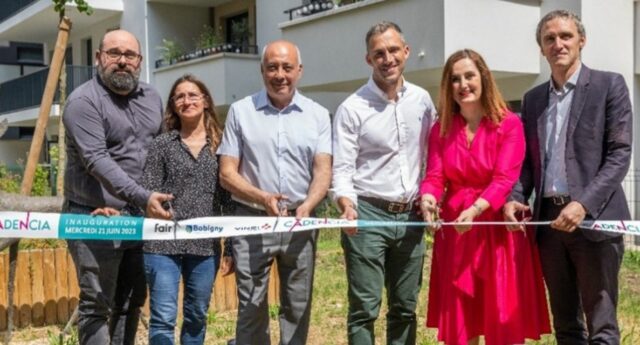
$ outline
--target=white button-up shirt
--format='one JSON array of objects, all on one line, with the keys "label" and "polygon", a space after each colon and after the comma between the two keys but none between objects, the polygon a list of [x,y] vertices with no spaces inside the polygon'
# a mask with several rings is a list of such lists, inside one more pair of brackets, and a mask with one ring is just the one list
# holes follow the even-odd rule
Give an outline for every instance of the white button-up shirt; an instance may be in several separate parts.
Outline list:
[{"label": "white button-up shirt", "polygon": [[395,202],[411,202],[418,193],[419,184],[424,165],[428,133],[432,125],[436,112],[432,101],[427,91],[406,81],[398,93],[397,101],[389,100],[385,93],[370,78],[367,84],[351,95],[340,105],[336,113],[333,125],[333,147],[334,153],[332,186],[331,193],[334,201],[341,197],[347,197],[356,204],[358,195],[378,198]]},{"label": "white button-up shirt", "polygon": [[[305,201],[312,178],[314,156],[321,153],[331,154],[331,127],[329,114],[327,109],[296,91],[291,103],[282,110],[275,108],[268,99],[266,91],[262,91],[233,103],[229,109],[222,141],[218,149],[218,154],[240,158],[239,173],[254,186],[270,193],[280,193],[287,196],[292,207]],[[234,195],[234,200],[248,204],[247,201],[236,199]],[[258,208],[262,205],[249,205]]]}]

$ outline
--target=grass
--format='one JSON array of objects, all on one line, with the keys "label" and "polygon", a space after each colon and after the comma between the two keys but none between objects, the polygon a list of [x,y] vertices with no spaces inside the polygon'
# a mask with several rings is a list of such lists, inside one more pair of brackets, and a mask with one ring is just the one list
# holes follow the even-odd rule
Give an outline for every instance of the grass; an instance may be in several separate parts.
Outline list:
[{"label": "grass", "polygon": [[[346,318],[348,307],[346,294],[347,286],[345,268],[338,229],[321,231],[318,247],[314,285],[310,333],[308,339],[308,345],[335,344],[347,344],[346,335]],[[640,344],[640,251],[628,250],[625,255],[621,272],[618,316],[622,334],[622,344]],[[424,265],[424,279],[417,310],[418,318],[418,345],[436,345],[436,330],[424,328],[427,300],[426,302],[430,263],[430,250]],[[227,340],[234,337],[235,327],[235,311],[219,315],[214,322],[209,324],[206,344],[225,345]],[[385,343],[385,328],[386,300],[383,304],[375,329],[377,343],[381,344]],[[279,343],[277,319],[272,313],[277,310],[277,306],[270,306],[271,330],[272,344]],[[527,344],[544,345],[556,344],[552,335],[546,335],[539,341],[528,341]],[[428,238],[426,243],[433,243]]]},{"label": "grass", "polygon": [[[329,344],[334,345],[346,344],[347,287],[345,269],[338,230],[323,230],[319,238],[314,285],[311,324],[307,345],[320,345]],[[627,250],[623,262],[620,278],[620,292],[618,316],[622,334],[622,345],[640,344],[640,251]],[[207,345],[226,345],[228,340],[234,337],[236,311],[219,312],[211,311],[208,316]],[[430,263],[430,256],[428,253],[424,267],[424,279],[417,310],[418,320],[418,345],[437,345],[435,330],[425,328],[426,300]],[[386,301],[384,301],[375,329],[377,344],[385,343],[385,328]],[[272,343],[277,345],[279,336],[277,317],[279,306],[270,304],[269,309]],[[48,335],[41,329],[28,328],[17,333],[13,340],[44,339]],[[556,343],[551,335],[545,335],[541,341],[531,341],[526,344],[551,345]],[[146,344],[146,331],[140,326],[137,344]],[[39,342],[16,342],[20,344],[43,344]],[[60,331],[55,327],[56,334]]]}]

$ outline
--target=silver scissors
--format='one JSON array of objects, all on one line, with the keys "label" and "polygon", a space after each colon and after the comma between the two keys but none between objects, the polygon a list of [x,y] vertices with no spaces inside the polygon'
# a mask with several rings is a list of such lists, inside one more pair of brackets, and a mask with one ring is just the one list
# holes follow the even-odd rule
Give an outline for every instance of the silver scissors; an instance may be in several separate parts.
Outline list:
[{"label": "silver scissors", "polygon": [[176,215],[174,209],[170,200],[166,201],[169,207],[169,211],[171,214],[171,219],[173,222],[174,229],[173,233],[174,237],[174,240],[177,240],[177,233],[179,224],[176,218]]}]

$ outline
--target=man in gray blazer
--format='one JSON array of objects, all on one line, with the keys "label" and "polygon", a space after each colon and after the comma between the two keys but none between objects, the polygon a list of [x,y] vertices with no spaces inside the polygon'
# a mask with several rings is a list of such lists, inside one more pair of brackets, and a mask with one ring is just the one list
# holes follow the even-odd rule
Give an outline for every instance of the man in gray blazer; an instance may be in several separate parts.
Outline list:
[{"label": "man in gray blazer", "polygon": [[619,344],[620,338],[616,315],[618,292],[618,274],[623,254],[623,238],[619,235],[594,231],[579,227],[582,220],[625,220],[631,218],[621,183],[630,166],[632,137],[632,112],[628,90],[621,74],[593,70],[581,63],[580,53],[586,42],[585,30],[578,15],[565,11],[552,11],[540,20],[536,35],[538,43],[551,68],[551,80],[536,87],[525,94],[522,105],[522,118],[525,128],[527,151],[519,182],[512,193],[512,201],[505,205],[504,212],[506,220],[514,221],[517,213],[528,209],[527,202],[535,189],[534,219],[552,221],[550,226],[541,226],[536,230],[543,272],[549,293],[556,338],[559,344]]}]

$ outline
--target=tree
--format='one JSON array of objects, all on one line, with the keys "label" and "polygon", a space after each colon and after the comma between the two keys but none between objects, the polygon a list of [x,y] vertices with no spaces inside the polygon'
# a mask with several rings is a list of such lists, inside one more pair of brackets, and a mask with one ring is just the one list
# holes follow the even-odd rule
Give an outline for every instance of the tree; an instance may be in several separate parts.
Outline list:
[{"label": "tree", "polygon": [[[56,189],[57,195],[62,195],[64,190],[64,176],[66,164],[65,135],[65,129],[62,120],[64,113],[64,107],[66,100],[67,93],[66,90],[66,69],[64,64],[60,71],[59,84],[59,103],[60,107],[58,139],[58,155],[57,168]],[[62,22],[66,14],[66,3],[73,0],[52,0],[54,4],[54,10],[59,13],[59,21]],[[92,14],[93,10],[85,0],[77,0],[75,1],[78,11],[81,13]]]},{"label": "tree", "polygon": [[[52,0],[55,10],[59,15],[58,35],[43,94],[38,117],[21,186],[22,197],[6,195],[1,195],[2,200],[13,200],[13,204],[7,205],[0,205],[4,210],[13,209],[17,206],[22,206],[20,210],[27,210],[34,211],[37,198],[24,198],[30,196],[37,165],[42,148],[49,116],[57,84],[64,61],[64,56],[72,23],[66,15],[66,3],[75,3],[79,12],[91,15],[93,10],[85,0]],[[13,326],[13,297],[18,244],[19,239],[6,239],[0,245],[10,246],[10,263],[8,287],[8,297],[7,306],[8,310],[7,331],[5,335],[5,345],[10,343]],[[54,204],[59,206],[59,200],[55,199]],[[26,204],[20,203],[26,199]]]}]

